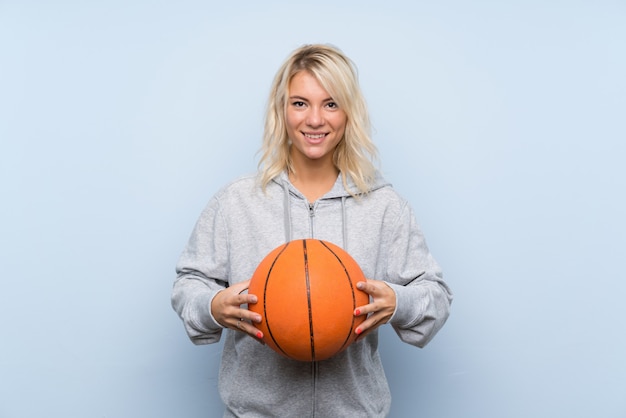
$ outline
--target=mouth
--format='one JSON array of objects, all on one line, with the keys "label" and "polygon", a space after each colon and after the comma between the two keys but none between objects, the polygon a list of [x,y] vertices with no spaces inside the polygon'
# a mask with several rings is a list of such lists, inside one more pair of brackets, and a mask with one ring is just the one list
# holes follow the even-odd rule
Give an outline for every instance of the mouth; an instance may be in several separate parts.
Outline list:
[{"label": "mouth", "polygon": [[329,134],[325,133],[310,133],[302,132],[305,137],[306,138],[312,140],[320,140],[327,136]]}]

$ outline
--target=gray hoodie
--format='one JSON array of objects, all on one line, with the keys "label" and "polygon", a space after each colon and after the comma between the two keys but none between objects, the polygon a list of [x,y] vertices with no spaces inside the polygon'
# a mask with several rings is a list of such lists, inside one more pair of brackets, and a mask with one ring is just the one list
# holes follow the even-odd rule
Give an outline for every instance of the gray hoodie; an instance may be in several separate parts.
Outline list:
[{"label": "gray hoodie", "polygon": [[[293,239],[314,238],[329,241],[347,250],[359,264],[366,277],[386,281],[396,294],[397,306],[390,323],[402,341],[420,347],[428,343],[448,318],[452,294],[442,279],[441,270],[430,253],[410,207],[382,177],[378,176],[376,183],[368,194],[355,198],[346,191],[339,176],[332,190],[312,204],[289,182],[284,173],[269,184],[264,194],[256,176],[243,177],[226,186],[212,198],[202,213],[179,260],[171,303],[182,319],[189,337],[196,345],[218,342],[224,330],[210,314],[211,302],[216,293],[232,284],[250,279],[259,263],[272,249]],[[378,352],[378,331],[373,332],[330,359],[311,363],[287,359],[240,332],[226,330],[219,377],[219,391],[226,408],[225,417],[385,417],[389,411],[391,399],[387,381]]]}]

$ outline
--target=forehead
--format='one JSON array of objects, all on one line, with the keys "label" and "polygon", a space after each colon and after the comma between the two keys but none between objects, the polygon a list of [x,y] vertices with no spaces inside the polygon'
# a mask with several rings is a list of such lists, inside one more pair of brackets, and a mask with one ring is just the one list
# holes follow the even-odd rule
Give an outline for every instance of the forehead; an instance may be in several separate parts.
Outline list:
[{"label": "forehead", "polygon": [[296,95],[304,97],[319,98],[330,98],[331,96],[315,76],[308,71],[300,71],[293,76],[289,83],[289,95],[291,96]]}]

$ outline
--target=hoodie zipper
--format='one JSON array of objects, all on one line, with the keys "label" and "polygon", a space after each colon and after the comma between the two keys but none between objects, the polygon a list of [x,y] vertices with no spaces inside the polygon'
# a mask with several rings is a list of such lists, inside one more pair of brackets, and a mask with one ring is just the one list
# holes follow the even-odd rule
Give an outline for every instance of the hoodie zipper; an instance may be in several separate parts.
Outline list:
[{"label": "hoodie zipper", "polygon": [[314,418],[316,417],[317,401],[317,395],[316,391],[317,387],[318,363],[317,360],[311,363],[312,385],[311,400],[312,405],[311,410],[311,417]]},{"label": "hoodie zipper", "polygon": [[[315,418],[316,414],[317,404],[317,397],[316,393],[317,385],[318,365],[319,364],[315,361],[311,363],[311,405],[311,417]],[[309,215],[310,233],[310,237],[314,239],[314,231],[315,209],[315,202],[311,203],[307,201],[308,211]]]},{"label": "hoodie zipper", "polygon": [[314,238],[314,228],[315,208],[315,203],[310,203],[306,202],[308,203],[308,207],[310,223],[310,234],[311,238]]}]

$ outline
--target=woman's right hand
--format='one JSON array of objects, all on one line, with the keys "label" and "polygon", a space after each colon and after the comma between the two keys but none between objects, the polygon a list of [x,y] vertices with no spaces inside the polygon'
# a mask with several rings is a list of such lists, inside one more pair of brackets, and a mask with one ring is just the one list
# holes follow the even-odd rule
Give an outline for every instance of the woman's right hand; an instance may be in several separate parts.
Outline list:
[{"label": "woman's right hand", "polygon": [[246,333],[263,343],[263,333],[253,325],[261,322],[262,316],[240,306],[242,305],[257,302],[257,296],[252,294],[242,293],[249,288],[250,280],[234,284],[216,294],[211,303],[211,311],[214,317],[222,326]]}]

